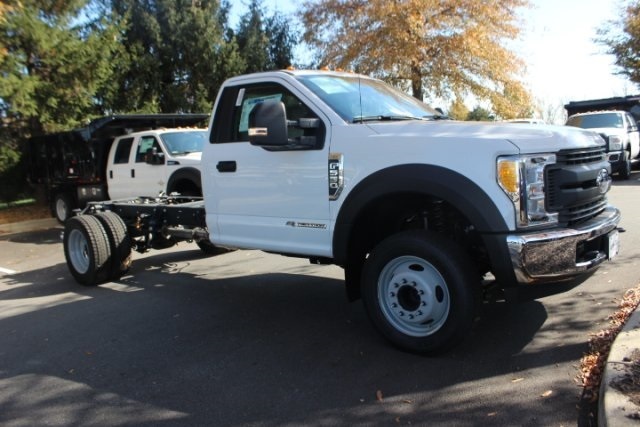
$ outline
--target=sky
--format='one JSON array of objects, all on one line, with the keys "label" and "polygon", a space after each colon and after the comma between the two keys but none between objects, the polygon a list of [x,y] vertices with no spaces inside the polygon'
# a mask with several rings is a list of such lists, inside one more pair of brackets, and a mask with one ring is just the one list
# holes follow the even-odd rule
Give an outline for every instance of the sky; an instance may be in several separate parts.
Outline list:
[{"label": "sky", "polygon": [[[514,50],[527,63],[527,71],[523,80],[535,98],[544,105],[563,105],[570,101],[576,101],[639,94],[640,88],[616,73],[613,56],[605,54],[606,47],[594,42],[597,29],[613,19],[618,19],[621,15],[621,0],[530,0],[531,8],[522,10],[523,26],[520,39],[514,42]],[[277,11],[287,14],[293,13],[300,1],[290,0],[263,0],[263,4],[269,12]],[[246,8],[243,1],[235,1],[231,15],[242,14]]]}]

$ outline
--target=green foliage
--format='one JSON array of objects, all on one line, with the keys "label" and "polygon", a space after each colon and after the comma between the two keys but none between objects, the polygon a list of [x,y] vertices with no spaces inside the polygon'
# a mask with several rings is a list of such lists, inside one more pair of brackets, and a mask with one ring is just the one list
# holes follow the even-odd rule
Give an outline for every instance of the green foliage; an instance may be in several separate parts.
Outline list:
[{"label": "green foliage", "polygon": [[75,126],[100,113],[95,97],[104,85],[108,83],[113,74],[109,59],[119,45],[113,28],[105,25],[99,20],[78,24],[78,17],[85,11],[86,1],[75,0],[53,1],[28,0],[14,3],[0,18],[0,102],[0,115],[5,118],[5,124],[13,128],[14,132],[26,137],[30,134],[55,131]]},{"label": "green foliage", "polygon": [[245,63],[244,73],[283,69],[293,64],[293,51],[298,41],[297,33],[292,28],[287,20],[281,14],[275,14],[269,17],[265,17],[265,12],[261,5],[260,0],[251,0],[248,11],[241,18],[237,31],[233,33],[237,42],[240,54]]},{"label": "green foliage", "polygon": [[117,87],[110,98],[110,108],[116,112],[164,112],[198,112],[209,111],[219,86],[229,75],[241,73],[243,66],[234,44],[225,37],[229,4],[211,0],[192,1],[188,0],[150,0],[143,2],[135,0],[112,0],[113,20],[123,26],[123,40],[125,53],[120,60],[127,66],[120,69],[117,79]]},{"label": "green foliage", "polygon": [[466,120],[471,121],[495,121],[495,116],[488,110],[479,106],[477,106],[467,115]]},{"label": "green foliage", "polygon": [[16,148],[6,144],[0,144],[0,201],[9,202],[15,200],[20,196],[28,192],[24,165],[21,161],[21,157],[20,153]]},{"label": "green foliage", "polygon": [[627,76],[633,83],[640,84],[640,1],[635,0],[628,2],[625,8],[619,19],[610,22],[599,31],[597,41],[602,44],[608,47],[608,53],[613,55],[616,59],[615,63],[620,69],[620,74]]}]

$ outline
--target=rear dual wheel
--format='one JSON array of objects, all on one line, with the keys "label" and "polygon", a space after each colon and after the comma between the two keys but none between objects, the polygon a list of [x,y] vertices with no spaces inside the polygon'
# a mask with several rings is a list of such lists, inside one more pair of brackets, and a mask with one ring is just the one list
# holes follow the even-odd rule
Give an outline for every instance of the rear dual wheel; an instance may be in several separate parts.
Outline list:
[{"label": "rear dual wheel", "polygon": [[465,252],[457,244],[442,236],[428,231],[410,230],[392,236],[384,240],[372,250],[364,265],[361,286],[362,298],[369,317],[382,335],[395,345],[405,350],[425,354],[434,354],[444,351],[459,342],[471,329],[479,293],[479,281],[473,264]]},{"label": "rear dual wheel", "polygon": [[129,269],[131,257],[131,248],[129,239],[126,233],[126,227],[120,217],[110,211],[96,215],[83,215],[70,218],[66,223],[63,243],[66,262],[71,273],[79,284],[93,286],[111,280],[117,280]]}]

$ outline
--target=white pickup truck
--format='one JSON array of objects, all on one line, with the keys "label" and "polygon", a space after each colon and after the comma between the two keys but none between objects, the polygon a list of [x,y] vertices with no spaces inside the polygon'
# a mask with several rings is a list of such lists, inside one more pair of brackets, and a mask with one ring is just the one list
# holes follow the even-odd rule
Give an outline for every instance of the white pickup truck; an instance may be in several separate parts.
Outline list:
[{"label": "white pickup truck", "polygon": [[121,136],[115,139],[111,147],[107,162],[107,186],[110,199],[120,199],[139,196],[154,196],[164,193],[168,194],[175,193],[186,196],[202,196],[200,165],[203,145],[207,139],[207,131],[202,129],[155,129]]},{"label": "white pickup truck", "polygon": [[539,294],[563,290],[586,278],[603,262],[617,255],[620,212],[606,202],[611,180],[602,137],[590,131],[559,126],[456,122],[444,119],[437,111],[376,79],[354,74],[323,71],[279,71],[234,77],[223,84],[216,100],[202,159],[204,200],[175,198],[126,200],[90,204],[80,215],[66,222],[64,248],[68,268],[77,281],[88,286],[117,279],[129,269],[132,249],[161,248],[181,240],[195,240],[207,252],[220,248],[252,248],[344,267],[346,293],[352,301],[361,297],[374,326],[395,346],[422,354],[442,351],[459,341],[470,329],[486,288],[503,290],[507,300],[516,300],[534,289]]}]

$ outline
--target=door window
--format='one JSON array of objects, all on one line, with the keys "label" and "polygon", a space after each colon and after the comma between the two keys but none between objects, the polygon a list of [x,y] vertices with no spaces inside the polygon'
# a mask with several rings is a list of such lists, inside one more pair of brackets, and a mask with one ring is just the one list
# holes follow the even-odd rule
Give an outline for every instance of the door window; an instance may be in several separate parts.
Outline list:
[{"label": "door window", "polygon": [[[254,107],[258,104],[267,101],[279,101],[284,104],[286,113],[287,120],[292,121],[296,121],[302,118],[317,118],[317,116],[307,105],[285,88],[279,85],[271,84],[266,85],[255,85],[242,88],[238,91],[233,116],[233,133],[231,137],[233,141],[248,141],[249,115]],[[289,126],[288,131],[289,138],[293,138],[305,135],[306,136],[318,135],[318,129],[304,129],[294,126]]]},{"label": "door window", "polygon": [[145,136],[141,137],[138,145],[138,149],[136,155],[136,163],[141,163],[145,162],[145,157],[148,153],[153,152],[153,148],[156,148],[156,151],[158,154],[162,152],[160,146],[155,137],[151,136]]},{"label": "door window", "polygon": [[125,164],[129,162],[129,157],[133,140],[133,138],[124,138],[119,141],[115,151],[114,160],[114,164]]}]

